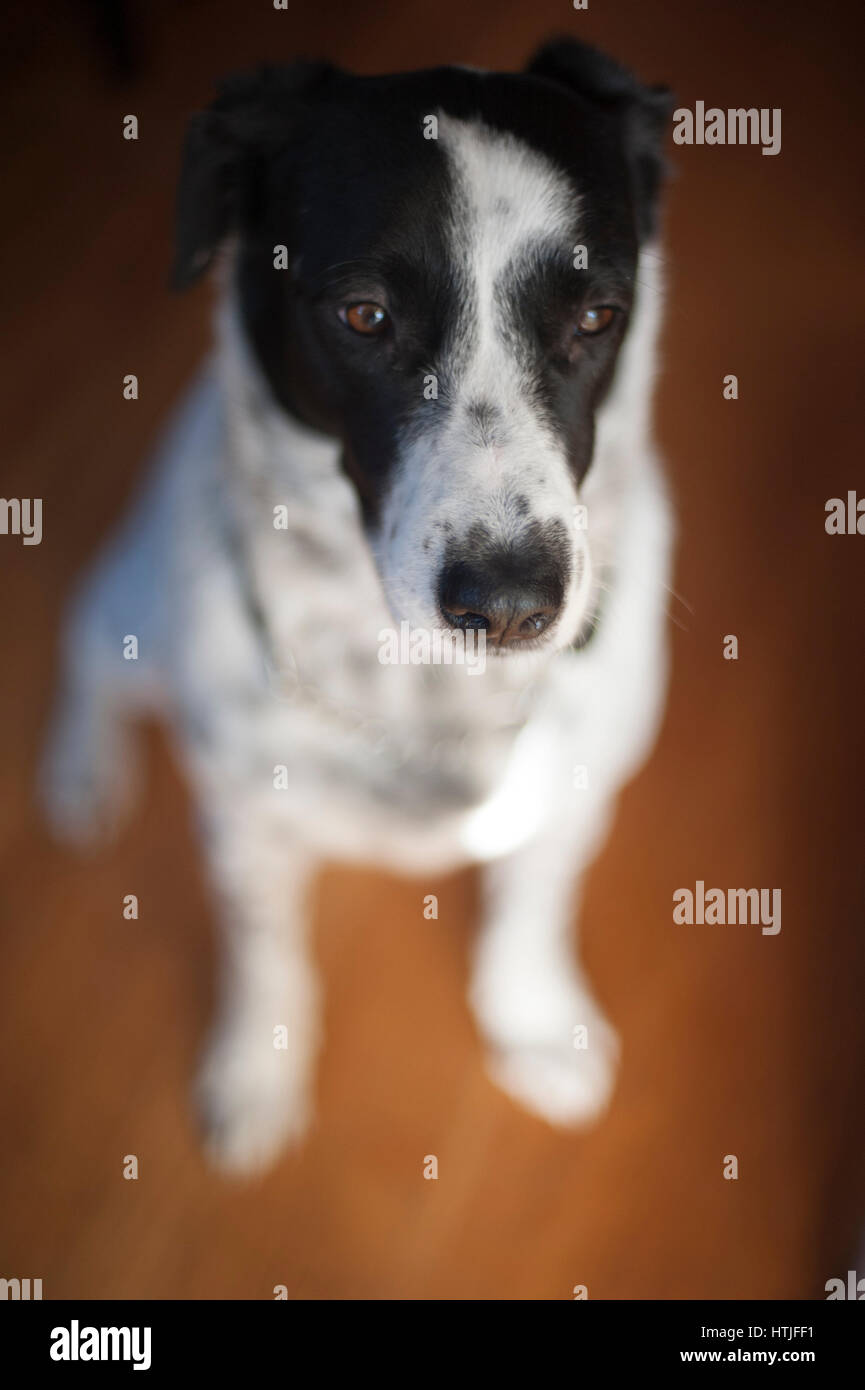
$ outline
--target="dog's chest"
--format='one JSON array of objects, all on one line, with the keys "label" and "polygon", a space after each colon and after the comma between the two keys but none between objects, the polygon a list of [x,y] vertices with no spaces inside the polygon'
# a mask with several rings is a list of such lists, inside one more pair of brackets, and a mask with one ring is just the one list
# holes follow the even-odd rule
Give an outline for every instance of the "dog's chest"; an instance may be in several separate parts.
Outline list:
[{"label": "dog's chest", "polygon": [[[295,520],[293,530],[259,537],[250,557],[251,578],[262,609],[258,618],[246,599],[244,577],[237,569],[229,576],[235,597],[233,622],[225,605],[206,604],[207,621],[215,625],[206,643],[212,649],[219,643],[232,672],[248,661],[249,679],[209,702],[215,724],[207,738],[209,762],[224,761],[246,795],[254,787],[262,788],[275,811],[326,854],[406,865],[448,867],[497,849],[496,833],[484,830],[484,808],[495,804],[514,777],[531,712],[533,693],[511,663],[488,657],[484,669],[463,664],[413,663],[399,642],[368,551],[349,527],[334,525]],[[523,794],[507,815],[508,835],[519,838],[527,807]]]},{"label": "dog's chest", "polygon": [[481,673],[462,666],[380,661],[391,619],[382,614],[383,627],[368,624],[369,612],[335,609],[336,628],[328,642],[319,629],[313,634],[296,627],[294,644],[276,643],[276,659],[269,662],[265,721],[272,749],[289,743],[293,750],[289,779],[308,779],[363,796],[378,807],[420,823],[464,812],[486,799],[500,782],[528,713],[525,692],[513,687],[488,667]]},{"label": "dog's chest", "polygon": [[[337,707],[317,691],[300,690],[285,703],[277,697],[253,735],[259,754],[267,743],[267,768],[274,767],[274,805],[323,853],[393,865],[401,869],[450,868],[467,861],[502,854],[527,839],[538,827],[540,811],[550,805],[552,760],[543,738],[543,720],[507,720],[500,709],[490,710],[487,720],[476,697],[442,699],[443,681],[434,693],[424,681],[416,691],[399,691],[399,718],[389,718],[385,701],[375,709],[362,700]],[[415,672],[404,671],[406,688]]]},{"label": "dog's chest", "polygon": [[[266,802],[292,833],[313,844],[320,854],[409,868],[447,868],[501,851],[496,828],[485,829],[486,812],[500,804],[503,793],[512,803],[504,819],[510,841],[518,842],[535,827],[534,809],[543,796],[526,797],[525,779],[516,798],[506,788],[519,784],[520,745],[531,727],[501,718],[499,709],[484,715],[484,702],[466,693],[464,701],[446,679],[431,686],[420,671],[401,670],[394,683],[373,672],[367,683],[331,681],[327,687],[306,684],[281,690],[278,682],[258,698],[220,709],[218,742],[221,758],[229,760],[241,796]],[[537,782],[542,763],[535,759],[530,778]]]},{"label": "dog's chest", "polygon": [[[296,451],[280,450],[254,429],[242,441],[244,466],[229,469],[227,488],[191,488],[198,511],[183,506],[182,542],[173,547],[178,569],[174,591],[185,594],[183,621],[171,623],[177,637],[174,666],[182,671],[184,739],[205,794],[256,806],[262,799],[323,853],[418,866],[452,864],[498,850],[497,833],[485,830],[485,808],[493,807],[512,840],[530,832],[526,808],[543,798],[531,789],[544,758],[524,756],[524,727],[537,725],[527,671],[514,661],[488,657],[484,668],[406,659],[353,495],[329,447]],[[213,500],[202,512],[196,501],[202,494]],[[501,816],[503,794],[512,800]]]}]

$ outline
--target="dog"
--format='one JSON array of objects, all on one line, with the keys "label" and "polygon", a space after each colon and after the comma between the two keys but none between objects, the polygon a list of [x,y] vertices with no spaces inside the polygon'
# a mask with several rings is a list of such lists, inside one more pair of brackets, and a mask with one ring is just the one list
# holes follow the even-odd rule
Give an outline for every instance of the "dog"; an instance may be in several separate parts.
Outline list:
[{"label": "dog", "polygon": [[[79,588],[65,624],[64,672],[42,774],[43,800],[56,833],[81,842],[116,828],[135,798],[135,725],[145,715],[165,721],[194,796],[221,931],[221,1000],[196,1085],[206,1151],[217,1168],[242,1176],[265,1167],[309,1126],[320,1037],[320,993],[309,955],[308,887],[321,860],[370,863],[407,875],[481,865],[483,910],[468,993],[492,1080],[527,1110],[558,1126],[586,1123],[602,1113],[614,1085],[619,1045],[570,946],[579,883],[607,834],[617,792],[648,754],[661,718],[667,681],[666,607],[674,524],[649,422],[662,291],[657,227],[670,99],[591,47],[553,39],[517,74],[451,67],[370,78],[311,61],[233,77],[189,128],[179,187],[175,284],[185,288],[212,266],[219,285],[216,348],[171,425],[142,494]],[[383,635],[404,626],[483,646],[483,670],[465,661],[381,661]]]}]

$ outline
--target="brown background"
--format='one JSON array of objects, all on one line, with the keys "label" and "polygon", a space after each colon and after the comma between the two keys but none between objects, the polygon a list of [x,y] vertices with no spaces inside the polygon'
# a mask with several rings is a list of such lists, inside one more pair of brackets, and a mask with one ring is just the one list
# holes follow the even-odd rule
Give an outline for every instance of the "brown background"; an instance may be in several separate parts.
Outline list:
[{"label": "brown background", "polygon": [[[12,6],[2,76],[3,193],[3,495],[44,497],[44,543],[36,548],[2,536],[2,983],[0,987],[0,1275],[43,1278],[48,1297],[268,1297],[279,1282],[296,1297],[565,1298],[582,1282],[592,1298],[815,1297],[854,1261],[865,1195],[862,808],[865,737],[862,678],[864,537],[827,537],[824,501],[864,484],[860,422],[862,357],[861,44],[845,9],[829,3],[596,0],[580,14],[566,0],[294,1],[288,15],[260,1],[134,5],[140,69],[128,78],[108,74],[89,6]],[[783,153],[768,159],[756,148],[680,148],[669,203],[670,296],[657,424],[681,518],[672,691],[664,732],[650,765],[625,794],[613,836],[592,873],[584,912],[584,949],[600,995],[624,1037],[624,1068],[609,1118],[585,1135],[558,1134],[518,1110],[486,1081],[464,1001],[465,963],[476,893],[473,877],[414,883],[334,869],[321,882],[318,948],[328,990],[328,1039],[320,1075],[318,1124],[306,1147],[252,1187],[230,1185],[203,1168],[187,1094],[211,999],[211,923],[184,790],[155,732],[147,799],[121,843],[87,862],[50,846],[32,806],[33,764],[50,699],[58,617],[71,580],[120,510],[158,429],[208,343],[208,294],[167,295],[171,203],[184,121],[223,71],[258,60],[323,55],[368,72],[456,60],[489,67],[520,65],[535,43],[556,29],[590,38],[678,93],[680,103],[783,107]],[[783,889],[783,931],[672,926],[671,893],[696,881]],[[134,370],[142,384],[138,403],[121,400],[121,376]],[[134,891],[143,905],[137,924],[121,919],[121,898]],[[121,140],[121,116],[140,116],[139,142]],[[423,920],[422,895],[440,894],[440,921]],[[723,634],[739,635],[739,662],[721,660]],[[722,375],[739,375],[740,401],[722,400]],[[120,1177],[126,1153],[140,1156],[140,1181]],[[721,1180],[726,1153],[739,1155],[739,1182]],[[421,1178],[427,1153],[441,1162],[438,1182]]]}]

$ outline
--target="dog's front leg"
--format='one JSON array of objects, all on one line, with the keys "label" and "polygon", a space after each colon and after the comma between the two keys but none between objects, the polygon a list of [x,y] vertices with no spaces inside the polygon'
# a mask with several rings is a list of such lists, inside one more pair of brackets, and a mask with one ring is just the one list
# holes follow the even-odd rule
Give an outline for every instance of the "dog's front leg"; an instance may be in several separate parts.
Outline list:
[{"label": "dog's front leg", "polygon": [[319,1040],[319,990],[308,942],[307,893],[315,865],[306,852],[286,845],[285,834],[270,818],[253,814],[208,819],[205,828],[210,873],[216,889],[221,949],[218,1011],[198,1079],[198,1097],[208,1157],[219,1169],[244,1175],[266,1167],[286,1142],[302,1137],[311,1113],[314,1062]]},{"label": "dog's front leg", "polygon": [[552,1123],[573,1125],[593,1119],[606,1107],[613,1085],[619,1048],[617,1036],[605,1018],[576,959],[571,940],[579,875],[604,832],[601,817],[591,827],[593,845],[585,843],[577,851],[572,837],[540,839],[486,868],[484,875],[484,918],[474,958],[470,1001],[488,1049],[488,1069],[495,1082],[521,1104]]}]

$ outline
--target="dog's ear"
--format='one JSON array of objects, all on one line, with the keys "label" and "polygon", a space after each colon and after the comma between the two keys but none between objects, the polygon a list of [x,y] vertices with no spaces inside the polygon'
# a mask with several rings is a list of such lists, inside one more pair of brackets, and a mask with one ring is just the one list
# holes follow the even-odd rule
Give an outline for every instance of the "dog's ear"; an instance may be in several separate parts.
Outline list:
[{"label": "dog's ear", "polygon": [[673,109],[674,99],[668,88],[660,86],[646,87],[626,68],[593,46],[571,39],[563,38],[550,41],[537,52],[526,70],[530,74],[553,81],[577,94],[619,123],[624,151],[632,174],[640,240],[650,237],[655,228],[658,196],[665,169],[663,150],[665,128]]},{"label": "dog's ear", "polygon": [[223,240],[234,231],[242,232],[254,216],[263,170],[270,155],[284,148],[304,101],[335,70],[325,63],[301,63],[288,67],[261,67],[257,72],[230,77],[220,85],[219,95],[209,108],[193,116],[187,129],[176,206],[175,258],[171,286],[181,290],[196,281],[210,265]]}]

